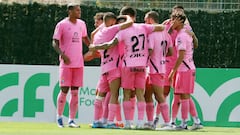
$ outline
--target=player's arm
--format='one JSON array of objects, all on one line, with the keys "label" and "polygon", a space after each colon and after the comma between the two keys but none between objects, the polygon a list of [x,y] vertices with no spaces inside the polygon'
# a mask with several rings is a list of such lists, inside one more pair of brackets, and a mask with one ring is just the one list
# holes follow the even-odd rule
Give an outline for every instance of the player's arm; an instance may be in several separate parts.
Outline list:
[{"label": "player's arm", "polygon": [[82,37],[83,42],[88,46],[90,45],[90,40],[88,36],[84,37]]},{"label": "player's arm", "polygon": [[166,19],[168,20],[162,21],[164,22],[160,23],[164,25],[170,22],[170,19]]},{"label": "player's arm", "polygon": [[100,28],[99,27],[97,28],[93,31],[91,33],[91,43],[92,43],[95,35],[99,30]]},{"label": "player's arm", "polygon": [[171,71],[168,77],[169,81],[172,82],[174,76],[177,70],[183,61],[185,53],[185,50],[179,50],[179,55],[177,60],[175,64],[173,69]]},{"label": "player's arm", "polygon": [[108,42],[101,44],[95,45],[91,44],[89,47],[89,48],[91,51],[100,50],[105,50],[110,48],[118,44],[118,40],[119,39],[115,38],[109,42]]},{"label": "player's arm", "polygon": [[153,49],[151,48],[148,49],[149,55],[150,56],[151,56],[153,52]]},{"label": "player's arm", "polygon": [[168,50],[168,51],[166,56],[169,57],[167,56],[172,56],[173,54],[173,47],[169,47]]},{"label": "player's arm", "polygon": [[193,42],[195,50],[197,47],[198,49],[198,39],[194,33],[193,36]]},{"label": "player's arm", "polygon": [[163,31],[165,28],[165,26],[161,24],[157,24],[159,25],[154,25],[154,31],[153,29],[154,32],[159,31]]},{"label": "player's arm", "polygon": [[64,52],[62,52],[59,46],[59,40],[55,39],[53,39],[52,44],[52,45],[54,49],[61,57],[64,61],[64,63],[68,65],[69,63],[70,65],[70,61],[69,57],[64,54]]},{"label": "player's arm", "polygon": [[127,28],[131,26],[132,26],[133,22],[134,23],[130,16],[126,15],[123,16],[126,17],[126,22],[125,22],[121,24],[120,25],[120,30],[126,29]]},{"label": "player's arm", "polygon": [[198,39],[193,31],[186,30],[186,31],[193,39],[194,48],[196,49],[198,46]]}]

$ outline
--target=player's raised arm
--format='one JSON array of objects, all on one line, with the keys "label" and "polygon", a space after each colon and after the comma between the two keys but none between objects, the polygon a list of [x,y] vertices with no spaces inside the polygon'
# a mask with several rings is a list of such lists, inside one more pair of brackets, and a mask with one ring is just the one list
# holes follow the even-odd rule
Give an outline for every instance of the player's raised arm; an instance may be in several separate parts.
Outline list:
[{"label": "player's raised arm", "polygon": [[187,30],[186,31],[193,39],[194,48],[195,50],[198,46],[198,39],[195,34],[191,29],[191,31]]},{"label": "player's raised arm", "polygon": [[165,28],[165,26],[161,24],[157,24],[159,25],[153,25],[155,26],[154,31],[154,32],[159,31],[163,31]]},{"label": "player's raised arm", "polygon": [[193,42],[195,50],[197,47],[198,49],[198,39],[195,34],[195,32],[192,37],[193,37]]},{"label": "player's raised arm", "polygon": [[133,22],[134,23],[130,16],[126,15],[122,15],[121,17],[125,17],[126,19],[126,21],[125,22],[120,24],[120,30],[126,29],[127,28],[131,26],[132,26]]},{"label": "player's raised arm", "polygon": [[105,50],[110,48],[118,44],[118,40],[119,39],[115,38],[114,39],[109,42],[108,42],[101,44],[95,45],[91,44],[89,47],[89,50],[92,51],[101,50]]},{"label": "player's raised arm", "polygon": [[95,35],[99,30],[100,28],[99,27],[97,28],[93,31],[91,33],[91,41],[90,42],[92,43]]}]

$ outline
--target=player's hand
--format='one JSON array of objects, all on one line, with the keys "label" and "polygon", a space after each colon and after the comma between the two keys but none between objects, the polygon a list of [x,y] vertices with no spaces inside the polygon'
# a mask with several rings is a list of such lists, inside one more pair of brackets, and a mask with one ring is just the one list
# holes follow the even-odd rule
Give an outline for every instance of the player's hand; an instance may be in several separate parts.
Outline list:
[{"label": "player's hand", "polygon": [[100,52],[99,51],[95,51],[93,52],[94,58],[100,58],[101,56]]},{"label": "player's hand", "polygon": [[83,59],[84,57],[84,61],[91,61],[93,58],[94,60],[93,51],[88,51],[88,52],[84,54]]},{"label": "player's hand", "polygon": [[61,56],[62,60],[63,58],[64,64],[69,65],[71,62],[68,56],[63,53]]},{"label": "player's hand", "polygon": [[91,44],[89,46],[89,51],[96,51],[95,45]]},{"label": "player's hand", "polygon": [[172,84],[174,77],[175,73],[172,69],[168,77],[168,79],[170,83],[171,84]]}]

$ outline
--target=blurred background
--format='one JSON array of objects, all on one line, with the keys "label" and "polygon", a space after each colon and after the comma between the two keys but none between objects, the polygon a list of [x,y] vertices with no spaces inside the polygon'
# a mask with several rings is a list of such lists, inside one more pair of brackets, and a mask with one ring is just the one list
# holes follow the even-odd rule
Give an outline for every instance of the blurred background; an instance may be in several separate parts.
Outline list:
[{"label": "blurred background", "polygon": [[[239,32],[240,18],[240,0],[117,0],[63,0],[0,0],[0,64],[17,64],[40,65],[58,65],[58,56],[54,51],[51,45],[52,41],[52,36],[54,28],[57,22],[67,16],[66,9],[66,4],[72,2],[81,3],[82,13],[81,17],[87,24],[89,35],[94,29],[94,23],[93,16],[98,12],[103,12],[110,11],[118,14],[121,7],[128,5],[135,7],[137,10],[137,22],[143,22],[145,13],[151,10],[157,11],[160,15],[160,22],[161,22],[169,18],[171,8],[175,5],[182,5],[185,9],[191,25],[199,40],[199,48],[195,50],[194,58],[197,68],[240,68],[240,36]],[[87,66],[97,66],[101,63],[99,59],[95,59],[84,64]],[[88,51],[87,47],[84,47],[84,54]]]}]

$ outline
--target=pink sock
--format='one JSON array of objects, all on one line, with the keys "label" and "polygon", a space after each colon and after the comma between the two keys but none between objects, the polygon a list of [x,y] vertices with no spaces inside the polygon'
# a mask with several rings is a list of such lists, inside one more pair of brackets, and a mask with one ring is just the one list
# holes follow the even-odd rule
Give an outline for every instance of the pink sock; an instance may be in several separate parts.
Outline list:
[{"label": "pink sock", "polygon": [[67,94],[62,92],[63,91],[60,91],[57,98],[57,112],[59,116],[62,116],[63,114],[64,109],[66,101],[66,98]]},{"label": "pink sock", "polygon": [[174,95],[174,98],[172,104],[172,117],[174,123],[177,116],[180,104],[180,96],[178,95]]},{"label": "pink sock", "polygon": [[69,118],[73,120],[75,118],[78,108],[78,90],[71,90],[70,101],[69,100],[70,107],[69,111],[70,117]]},{"label": "pink sock", "polygon": [[159,116],[161,112],[160,105],[161,104],[157,103],[156,112],[156,116]]},{"label": "pink sock", "polygon": [[182,99],[180,100],[181,102],[181,106],[182,104],[181,108],[182,120],[187,120],[189,111],[189,99]]},{"label": "pink sock", "polygon": [[108,118],[108,122],[113,122],[116,114],[118,105],[116,104],[109,104],[109,111]]},{"label": "pink sock", "polygon": [[102,102],[102,100],[96,99],[95,98],[94,107],[94,121],[97,121],[101,119],[103,111]]},{"label": "pink sock", "polygon": [[110,92],[108,92],[103,102],[103,118],[107,119],[108,118],[108,114],[109,110],[108,106],[110,99],[111,95]]},{"label": "pink sock", "polygon": [[116,120],[118,121],[122,121],[121,112],[121,105],[119,104],[117,104]]},{"label": "pink sock", "polygon": [[133,114],[131,114],[133,106],[131,101],[124,101],[123,104],[123,108],[125,119],[126,120],[133,120],[131,118],[133,117],[131,115]]},{"label": "pink sock", "polygon": [[148,103],[146,103],[146,110],[147,120],[149,121],[153,121],[154,110],[154,106],[152,102]]},{"label": "pink sock", "polygon": [[165,101],[164,103],[160,103],[160,108],[164,122],[167,123],[171,122],[170,121],[169,112],[169,108],[167,103]]},{"label": "pink sock", "polygon": [[189,107],[191,116],[194,117],[198,117],[197,114],[196,107],[194,101],[193,102],[192,98],[189,99],[189,104],[190,106]]},{"label": "pink sock", "polygon": [[131,115],[131,119],[129,120],[133,120],[134,118],[135,109],[136,103],[136,98],[134,97],[135,98],[131,98],[130,100],[132,104],[132,108],[130,113]]},{"label": "pink sock", "polygon": [[146,110],[146,103],[144,102],[139,102],[137,103],[138,113],[138,120],[143,120],[144,118],[144,114]]}]

